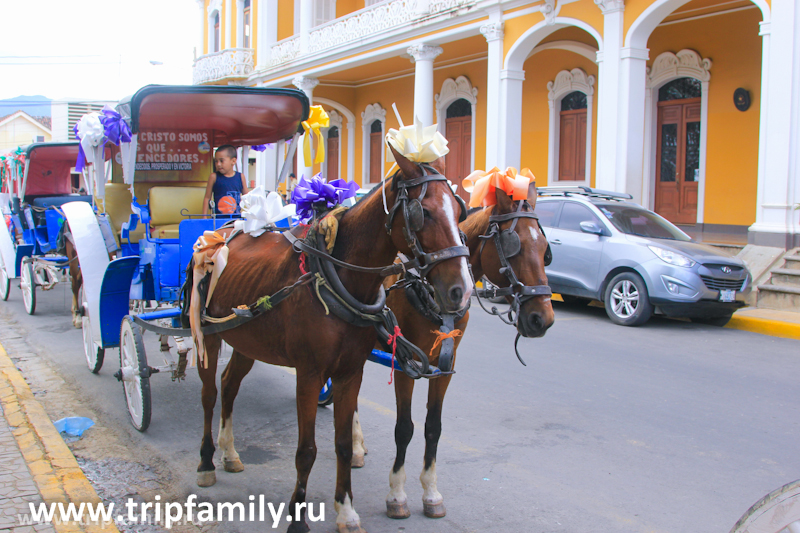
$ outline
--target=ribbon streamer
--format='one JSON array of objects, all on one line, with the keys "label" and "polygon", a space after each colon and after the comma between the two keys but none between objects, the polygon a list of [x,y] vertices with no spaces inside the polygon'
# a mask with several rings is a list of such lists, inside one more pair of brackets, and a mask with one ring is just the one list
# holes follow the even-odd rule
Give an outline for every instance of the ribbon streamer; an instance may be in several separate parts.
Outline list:
[{"label": "ribbon streamer", "polygon": [[322,135],[320,128],[329,128],[330,120],[328,115],[321,106],[311,106],[308,120],[301,123],[305,131],[304,140],[304,159],[306,167],[312,167],[311,139],[313,137],[316,142],[316,156],[313,163],[322,163],[325,159],[325,149]]},{"label": "ribbon streamer", "polygon": [[477,170],[473,172],[463,180],[462,187],[471,194],[469,203],[470,207],[488,206],[495,205],[497,202],[495,190],[501,189],[514,200],[520,200],[527,199],[529,183],[535,182],[535,178],[529,168],[524,168],[518,173],[514,167],[508,167],[504,173],[499,172],[499,168],[495,167],[488,171]]},{"label": "ribbon streamer", "polygon": [[278,221],[296,215],[296,206],[292,204],[283,205],[279,194],[271,192],[266,196],[263,188],[259,186],[241,197],[240,203],[242,219],[234,221],[234,228],[249,234],[253,237],[257,237],[264,233],[268,227]]},{"label": "ribbon streamer", "polygon": [[325,182],[320,172],[309,180],[301,178],[293,191],[291,199],[296,205],[298,215],[305,221],[314,216],[314,204],[324,203],[326,209],[331,209],[340,204],[346,199],[355,196],[358,186],[355,182],[348,182],[342,179],[338,179],[331,182]]}]

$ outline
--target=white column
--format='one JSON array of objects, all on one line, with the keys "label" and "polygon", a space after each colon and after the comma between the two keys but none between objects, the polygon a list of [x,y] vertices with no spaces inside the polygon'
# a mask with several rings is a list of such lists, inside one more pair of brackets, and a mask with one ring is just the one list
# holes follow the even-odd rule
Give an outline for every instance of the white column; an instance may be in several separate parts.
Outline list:
[{"label": "white column", "polygon": [[[610,151],[616,146],[616,156],[614,190],[631,194],[636,202],[643,203],[642,192],[645,110],[647,49],[623,48],[621,54],[619,77],[618,112],[618,121],[617,138],[605,138],[604,149]],[[602,184],[612,183],[610,179],[605,179]]]},{"label": "white column", "polygon": [[442,47],[421,44],[411,46],[407,50],[408,54],[412,57],[415,67],[414,106],[414,118],[420,120],[424,126],[433,125],[434,115],[433,59],[443,52]]},{"label": "white column", "polygon": [[348,120],[346,124],[347,136],[347,181],[354,181],[355,171],[355,140],[356,126],[354,122]]},{"label": "white column", "polygon": [[[303,148],[304,144],[304,135],[299,138],[296,153],[298,174],[297,178],[304,177],[309,180],[313,175],[313,161],[311,167],[306,167]],[[317,78],[298,76],[291,81],[296,87],[304,92],[308,98],[309,104],[313,104],[313,89],[318,85],[319,81]]]},{"label": "white column", "polygon": [[499,115],[500,125],[500,132],[498,146],[498,167],[503,169],[509,166],[520,169],[521,155],[521,131],[522,117],[520,111],[522,107],[522,99],[523,83],[526,73],[522,70],[502,70],[500,74],[500,111]]},{"label": "white column", "polygon": [[225,0],[225,41],[220,43],[221,50],[234,47],[235,45],[235,39],[233,35],[232,22],[233,14],[233,3],[237,0]]},{"label": "white column", "polygon": [[271,58],[271,47],[277,42],[278,32],[278,0],[258,0],[258,25],[257,29],[258,37],[257,44],[258,48],[257,55],[257,69],[262,69],[269,66]]},{"label": "white column", "polygon": [[299,16],[300,28],[300,51],[304,54],[308,52],[309,48],[310,33],[313,26],[314,19],[313,6],[313,0],[300,0],[300,12]]},{"label": "white column", "polygon": [[498,152],[498,144],[500,125],[500,74],[502,69],[504,34],[502,18],[502,11],[490,12],[490,22],[480,27],[480,31],[486,39],[488,44],[486,108],[486,169],[499,165]]},{"label": "white column", "polygon": [[236,35],[234,40],[236,48],[240,48],[243,47],[244,31],[244,0],[236,0]]},{"label": "white column", "polygon": [[800,213],[792,207],[800,201],[800,165],[798,159],[798,147],[800,143],[800,59],[800,8],[793,1],[780,1],[772,4],[771,21],[761,22],[762,48],[762,74],[757,202],[756,221],[750,228],[748,239],[750,243],[786,247],[800,246]]},{"label": "white column", "polygon": [[617,162],[615,148],[622,123],[619,119],[618,112],[621,54],[623,43],[624,0],[594,0],[604,14],[603,51],[597,53],[598,71],[598,113],[597,136],[596,187],[600,189],[613,190],[617,188],[616,178],[620,173]]},{"label": "white column", "polygon": [[207,12],[205,6],[205,0],[196,0],[199,8],[200,8],[200,17],[199,22],[200,30],[199,41],[196,49],[195,56],[195,60],[196,58],[205,54],[204,45],[206,33],[206,29],[205,25],[208,17]]}]

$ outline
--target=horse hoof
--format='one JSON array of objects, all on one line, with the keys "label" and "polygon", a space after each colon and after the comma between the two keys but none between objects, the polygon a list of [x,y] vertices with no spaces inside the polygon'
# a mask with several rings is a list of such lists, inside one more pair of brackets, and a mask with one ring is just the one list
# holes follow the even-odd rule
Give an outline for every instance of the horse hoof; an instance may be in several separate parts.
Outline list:
[{"label": "horse hoof", "polygon": [[368,533],[358,524],[337,524],[337,533]]},{"label": "horse hoof", "polygon": [[300,522],[292,522],[292,523],[287,530],[287,533],[306,533],[310,531],[310,528],[305,521]]},{"label": "horse hoof", "polygon": [[351,467],[354,468],[360,468],[364,467],[365,463],[365,460],[364,455],[353,455],[351,459]]},{"label": "horse hoof", "polygon": [[435,503],[431,503],[423,501],[423,507],[424,515],[429,518],[441,518],[446,516],[446,510],[442,501]]},{"label": "horse hoof", "polygon": [[231,473],[236,473],[244,471],[244,466],[240,459],[230,460],[225,459],[223,461],[224,471]]},{"label": "horse hoof", "polygon": [[395,519],[404,519],[410,517],[410,511],[408,507],[407,502],[392,502],[386,501],[387,511],[387,517]]},{"label": "horse hoof", "polygon": [[212,486],[216,483],[216,479],[215,470],[209,471],[202,471],[197,473],[197,485],[200,487],[208,487]]}]

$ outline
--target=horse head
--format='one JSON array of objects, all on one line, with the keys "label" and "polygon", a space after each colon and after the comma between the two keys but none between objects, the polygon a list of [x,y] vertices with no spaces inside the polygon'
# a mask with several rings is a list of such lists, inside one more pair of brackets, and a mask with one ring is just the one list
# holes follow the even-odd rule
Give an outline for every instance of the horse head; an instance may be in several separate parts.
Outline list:
[{"label": "horse head", "polygon": [[458,223],[466,214],[464,205],[456,197],[444,175],[444,159],[440,158],[428,164],[415,163],[402,156],[390,145],[399,169],[394,178],[392,188],[398,192],[395,205],[390,212],[387,227],[398,250],[409,257],[421,258],[420,273],[428,279],[434,289],[436,300],[442,311],[448,313],[457,313],[467,308],[472,290],[472,282],[468,267],[468,253],[461,239]]},{"label": "horse head", "polygon": [[[524,286],[546,286],[548,282],[545,270],[550,252],[549,245],[537,218],[522,216],[499,222],[499,241],[506,260],[512,272],[505,271],[498,252],[496,239],[487,239],[481,253],[480,259],[484,274],[496,287],[509,287],[513,275]],[[525,337],[542,337],[554,321],[554,314],[549,293],[522,298],[517,321],[518,332]],[[528,190],[528,200],[513,201],[500,187],[496,191],[497,202],[493,209],[492,216],[509,215],[516,213],[533,213],[537,196],[535,184],[531,183]],[[511,303],[513,297],[507,296],[507,300]]]}]

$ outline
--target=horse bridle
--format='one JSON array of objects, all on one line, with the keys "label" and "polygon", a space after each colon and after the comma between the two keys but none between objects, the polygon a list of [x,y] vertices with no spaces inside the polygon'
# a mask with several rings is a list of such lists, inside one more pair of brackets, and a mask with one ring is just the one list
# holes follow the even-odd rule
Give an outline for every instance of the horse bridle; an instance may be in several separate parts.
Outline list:
[{"label": "horse bridle", "polygon": [[[552,291],[548,285],[525,285],[518,278],[509,260],[519,254],[521,250],[521,243],[519,235],[515,231],[517,221],[522,218],[529,218],[535,220],[543,237],[547,238],[537,216],[532,209],[526,211],[522,209],[526,206],[531,207],[527,200],[520,200],[516,211],[504,214],[490,216],[487,232],[479,237],[482,241],[479,251],[480,256],[487,241],[493,239],[501,265],[499,272],[509,280],[509,287],[475,290],[480,305],[487,313],[497,316],[507,324],[517,326],[521,307],[526,301],[539,296],[552,296]],[[489,310],[481,303],[481,298],[494,298],[499,296],[512,298],[511,304],[507,313],[501,312],[494,306]],[[544,266],[549,265],[553,259],[549,241],[544,257]],[[508,229],[502,230],[499,225],[510,220],[514,221]],[[517,350],[517,356],[524,366],[525,364]]]},{"label": "horse bridle", "polygon": [[[440,181],[447,182],[447,178],[441,174],[429,165],[420,162],[419,167],[423,173],[421,177],[405,180],[393,179],[392,189],[398,191],[394,204],[388,213],[385,226],[388,234],[391,235],[393,222],[398,211],[402,210],[405,223],[402,229],[405,240],[414,256],[415,260],[404,264],[407,268],[417,268],[421,277],[425,278],[432,268],[441,261],[458,257],[469,257],[470,253],[462,238],[462,245],[449,247],[435,252],[425,253],[422,249],[415,233],[424,227],[424,211],[421,203],[425,196],[429,182]],[[461,211],[459,218],[459,223],[466,219],[466,206],[463,199],[451,190],[448,183],[448,188],[460,205]],[[408,195],[408,189],[421,186],[420,195],[415,199],[410,199]]]}]

